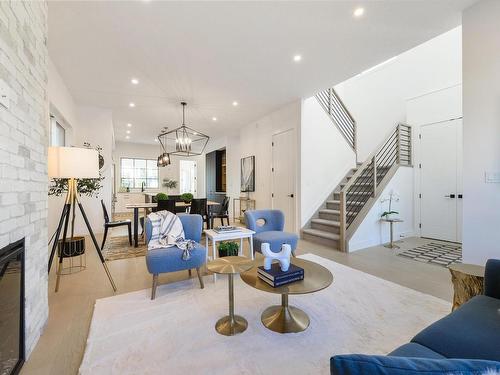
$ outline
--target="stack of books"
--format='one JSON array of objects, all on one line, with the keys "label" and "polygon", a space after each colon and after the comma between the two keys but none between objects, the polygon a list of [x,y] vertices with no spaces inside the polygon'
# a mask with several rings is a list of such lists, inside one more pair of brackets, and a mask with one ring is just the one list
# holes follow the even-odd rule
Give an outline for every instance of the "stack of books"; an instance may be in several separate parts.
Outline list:
[{"label": "stack of books", "polygon": [[218,233],[226,233],[241,232],[241,228],[233,226],[218,226],[214,228],[214,231]]},{"label": "stack of books", "polygon": [[304,269],[295,265],[291,264],[289,268],[286,272],[282,271],[279,263],[273,263],[270,270],[265,270],[263,266],[258,266],[258,277],[263,281],[267,283],[273,287],[278,287],[290,283],[304,279]]}]

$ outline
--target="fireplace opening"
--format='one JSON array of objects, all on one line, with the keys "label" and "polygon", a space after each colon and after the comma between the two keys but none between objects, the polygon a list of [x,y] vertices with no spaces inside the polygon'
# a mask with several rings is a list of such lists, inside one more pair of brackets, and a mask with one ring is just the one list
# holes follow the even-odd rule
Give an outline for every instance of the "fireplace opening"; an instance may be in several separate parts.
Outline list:
[{"label": "fireplace opening", "polygon": [[24,238],[7,246],[0,250],[0,375],[5,375],[18,374],[25,360],[24,323],[24,258],[25,253]]}]

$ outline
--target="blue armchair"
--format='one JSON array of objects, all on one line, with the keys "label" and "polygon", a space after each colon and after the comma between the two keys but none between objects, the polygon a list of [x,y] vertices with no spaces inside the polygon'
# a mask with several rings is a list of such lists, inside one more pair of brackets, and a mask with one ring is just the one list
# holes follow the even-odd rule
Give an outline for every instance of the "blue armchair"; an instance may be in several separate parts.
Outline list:
[{"label": "blue armchair", "polygon": [[[288,244],[291,246],[293,256],[295,256],[295,251],[299,237],[294,233],[283,232],[285,221],[283,212],[279,210],[247,210],[245,213],[245,217],[247,228],[256,232],[256,233],[253,237],[253,243],[254,251],[261,252],[261,247],[262,243],[269,243],[272,252],[279,252],[282,244]],[[263,221],[260,226],[259,221]]]},{"label": "blue armchair", "polygon": [[[156,249],[148,251],[146,255],[146,262],[149,273],[153,274],[153,279],[151,299],[154,300],[158,283],[158,274],[163,273],[174,272],[184,270],[188,270],[190,277],[192,268],[196,269],[201,289],[205,287],[200,272],[200,267],[204,265],[207,257],[206,248],[200,244],[202,229],[202,219],[200,215],[177,214],[182,223],[186,239],[195,241],[196,245],[191,254],[190,260],[182,260],[182,250],[175,246],[173,247]],[[147,218],[145,224],[146,243],[148,243],[151,237],[152,229],[151,221]]]}]

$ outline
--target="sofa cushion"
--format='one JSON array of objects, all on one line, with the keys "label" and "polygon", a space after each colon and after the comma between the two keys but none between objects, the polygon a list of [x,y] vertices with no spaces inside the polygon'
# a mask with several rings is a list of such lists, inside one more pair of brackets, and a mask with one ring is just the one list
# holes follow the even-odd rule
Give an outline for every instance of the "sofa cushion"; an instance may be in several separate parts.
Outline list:
[{"label": "sofa cushion", "polygon": [[155,274],[178,271],[200,267],[206,262],[206,248],[197,242],[191,253],[191,258],[188,260],[183,260],[182,255],[183,251],[176,246],[164,248],[149,250],[146,255],[146,262],[148,270],[151,274]]},{"label": "sofa cushion", "polygon": [[417,343],[410,342],[401,346],[387,355],[392,356],[405,357],[438,359],[442,359],[447,358],[437,353],[426,347]]},{"label": "sofa cushion", "polygon": [[500,362],[479,360],[449,359],[439,359],[417,358],[383,356],[355,355],[340,355],[332,357],[330,361],[330,370],[332,375],[405,375],[409,374],[428,375],[436,375],[440,374],[453,375],[478,375],[483,374],[489,370],[500,371]]},{"label": "sofa cushion", "polygon": [[272,252],[280,252],[282,244],[286,243],[290,245],[293,251],[296,248],[298,239],[297,235],[293,233],[284,232],[280,231],[266,231],[254,235],[254,250],[260,252],[262,243],[269,243]]},{"label": "sofa cushion", "polygon": [[452,313],[426,328],[414,337],[411,341],[427,347],[436,352],[448,358],[459,358],[484,359],[500,361],[500,299],[489,297],[481,295],[473,298]]}]

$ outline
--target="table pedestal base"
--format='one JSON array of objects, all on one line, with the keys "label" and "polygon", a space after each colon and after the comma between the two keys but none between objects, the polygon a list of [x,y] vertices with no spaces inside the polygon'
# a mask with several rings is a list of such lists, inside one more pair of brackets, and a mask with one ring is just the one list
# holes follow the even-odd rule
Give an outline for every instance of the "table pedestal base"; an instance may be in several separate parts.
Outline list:
[{"label": "table pedestal base", "polygon": [[245,318],[238,315],[234,315],[233,317],[229,316],[226,316],[218,320],[215,326],[216,331],[220,334],[228,336],[232,336],[243,332],[247,329],[248,323]]},{"label": "table pedestal base", "polygon": [[269,307],[261,314],[261,321],[265,327],[277,333],[294,333],[301,332],[308,328],[310,322],[309,318],[305,312],[288,304],[288,295],[282,294],[282,304]]}]

